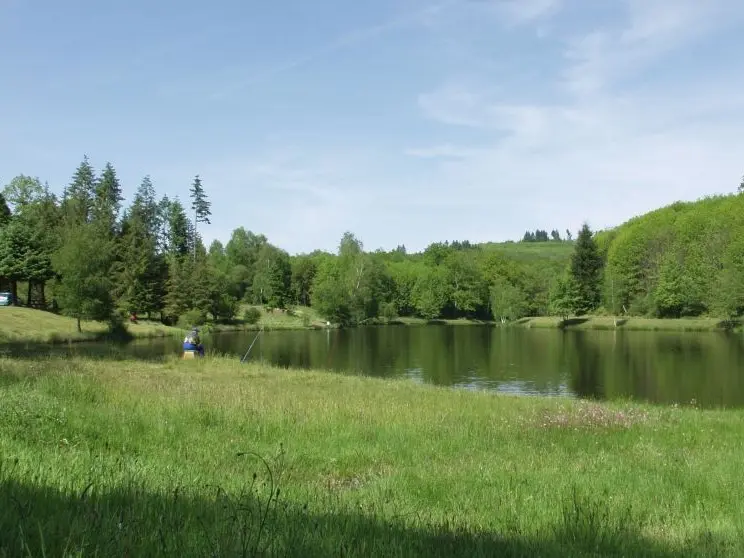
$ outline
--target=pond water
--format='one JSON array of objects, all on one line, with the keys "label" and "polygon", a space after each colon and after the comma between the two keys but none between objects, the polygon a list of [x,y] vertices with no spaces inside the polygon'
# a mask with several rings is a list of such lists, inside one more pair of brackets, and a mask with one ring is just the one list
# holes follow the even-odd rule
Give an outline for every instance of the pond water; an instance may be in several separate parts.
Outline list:
[{"label": "pond water", "polygon": [[[579,397],[602,399],[633,399],[665,404],[696,404],[702,407],[744,407],[744,336],[724,333],[683,333],[612,331],[573,331],[443,325],[414,327],[398,326],[333,330],[271,331],[261,333],[251,351],[248,360],[268,362],[279,366],[324,369],[344,373],[396,378],[466,389],[479,389],[530,395]],[[177,339],[135,341],[125,345],[101,344],[77,344],[54,347],[6,347],[2,352],[19,357],[53,353],[70,353],[113,358],[124,356],[151,360],[181,351]],[[255,332],[217,334],[208,340],[207,349],[241,358],[256,336]]]}]

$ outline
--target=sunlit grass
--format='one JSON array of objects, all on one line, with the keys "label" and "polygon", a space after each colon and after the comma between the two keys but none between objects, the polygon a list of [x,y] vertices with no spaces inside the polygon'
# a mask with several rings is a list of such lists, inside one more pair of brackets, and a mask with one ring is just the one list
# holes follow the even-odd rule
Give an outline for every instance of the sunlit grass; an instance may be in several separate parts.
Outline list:
[{"label": "sunlit grass", "polygon": [[661,319],[637,317],[585,316],[569,318],[568,323],[564,323],[559,317],[532,317],[519,320],[518,324],[526,327],[547,328],[553,328],[564,327],[572,329],[617,329],[641,331],[687,331],[691,332],[720,331],[727,329],[721,319],[704,317],[672,319]]},{"label": "sunlit grass", "polygon": [[172,362],[162,364],[81,360],[0,361],[0,556],[23,555],[70,555],[249,555],[258,549],[281,555],[412,556],[616,556],[741,555],[744,550],[744,486],[740,481],[744,412],[507,396],[424,386],[407,382],[278,369],[225,358]]},{"label": "sunlit grass", "polygon": [[[108,331],[108,324],[101,322],[89,321],[85,320],[81,322],[82,333],[77,331],[77,321],[73,318],[44,311],[21,307],[14,307],[0,307],[0,343],[24,342],[33,343],[48,343],[74,341],[85,341],[98,339],[106,335]],[[158,337],[180,334],[180,329],[166,326],[158,322],[140,320],[139,324],[128,324],[127,329],[132,336],[137,338]]]}]

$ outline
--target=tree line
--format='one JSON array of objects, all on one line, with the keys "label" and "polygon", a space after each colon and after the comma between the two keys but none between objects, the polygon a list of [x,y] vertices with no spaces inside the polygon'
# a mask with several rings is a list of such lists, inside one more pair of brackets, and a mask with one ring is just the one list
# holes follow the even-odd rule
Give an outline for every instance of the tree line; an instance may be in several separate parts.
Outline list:
[{"label": "tree line", "polygon": [[98,174],[85,156],[59,197],[37,178],[19,174],[4,188],[0,202],[0,283],[25,305],[61,312],[79,319],[109,320],[113,326],[134,314],[184,326],[204,323],[208,320],[256,319],[255,310],[239,317],[241,305],[262,305],[269,308],[313,307],[324,319],[345,326],[410,316],[432,320],[462,318],[509,321],[528,316],[568,316],[604,312],[671,317],[706,314],[734,317],[744,308],[744,196],[719,197],[690,204],[677,204],[635,219],[615,229],[595,233],[584,223],[574,242],[569,230],[563,241],[555,228],[548,243],[548,232],[539,229],[518,243],[478,244],[462,241],[431,243],[423,252],[408,254],[403,244],[392,250],[365,251],[362,242],[351,232],[344,233],[334,253],[318,250],[308,254],[290,255],[261,234],[239,227],[225,243],[216,239],[207,247],[202,241],[201,229],[210,224],[211,204],[199,174],[188,188],[188,203],[158,195],[149,176],[144,176],[128,207],[123,207],[122,188],[114,167],[108,162]]}]

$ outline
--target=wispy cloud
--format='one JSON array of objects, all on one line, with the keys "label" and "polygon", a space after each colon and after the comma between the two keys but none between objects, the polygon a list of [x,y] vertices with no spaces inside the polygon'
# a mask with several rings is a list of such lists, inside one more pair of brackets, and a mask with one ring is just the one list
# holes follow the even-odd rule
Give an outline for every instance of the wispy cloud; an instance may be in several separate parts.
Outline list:
[{"label": "wispy cloud", "polygon": [[531,22],[538,19],[555,14],[562,7],[562,0],[503,0],[495,3],[497,10],[508,18],[508,20],[514,23],[522,23]]},{"label": "wispy cloud", "polygon": [[221,99],[235,94],[252,85],[266,81],[275,76],[308,64],[316,60],[346,48],[363,43],[395,30],[419,24],[448,6],[454,4],[458,0],[441,0],[440,2],[427,4],[414,10],[398,15],[386,21],[368,26],[352,29],[316,48],[279,63],[263,72],[250,74],[216,90],[210,95],[214,99]]},{"label": "wispy cloud", "polygon": [[[418,105],[424,117],[447,125],[479,131],[480,142],[472,144],[450,142],[428,146],[413,146],[406,151],[407,155],[436,162],[437,182],[457,186],[459,196],[471,196],[484,204],[492,203],[498,219],[512,220],[498,212],[500,207],[508,207],[509,216],[522,209],[537,223],[553,226],[561,218],[575,226],[589,218],[599,227],[611,226],[639,212],[669,203],[674,199],[688,199],[732,189],[732,182],[741,173],[743,140],[737,131],[744,123],[744,79],[740,73],[696,85],[689,81],[682,91],[649,81],[642,87],[617,87],[620,81],[651,67],[665,56],[730,23],[732,17],[740,17],[744,8],[733,1],[713,0],[710,4],[683,0],[628,0],[625,23],[598,27],[566,41],[565,64],[556,81],[547,79],[538,86],[556,93],[549,102],[530,103],[497,87],[477,89],[466,83],[450,81],[438,89],[420,95]],[[571,92],[570,98],[558,94],[561,90]]]},{"label": "wispy cloud", "polygon": [[570,38],[565,54],[569,64],[564,73],[564,84],[570,92],[582,95],[595,94],[651,64],[660,57],[687,43],[714,31],[723,25],[741,21],[744,14],[744,4],[733,0],[708,0],[704,2],[697,0],[625,0],[627,19],[623,24],[598,28],[586,34]]}]

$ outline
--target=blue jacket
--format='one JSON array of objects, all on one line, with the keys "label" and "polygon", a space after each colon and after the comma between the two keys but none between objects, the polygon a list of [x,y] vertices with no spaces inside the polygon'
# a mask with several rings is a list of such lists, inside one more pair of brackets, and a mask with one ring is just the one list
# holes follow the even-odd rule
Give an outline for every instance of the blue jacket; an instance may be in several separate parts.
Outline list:
[{"label": "blue jacket", "polygon": [[194,351],[203,352],[203,347],[201,344],[198,334],[195,332],[190,332],[185,338],[183,344],[183,350],[188,351]]}]

